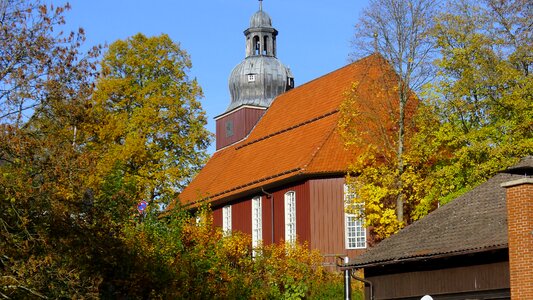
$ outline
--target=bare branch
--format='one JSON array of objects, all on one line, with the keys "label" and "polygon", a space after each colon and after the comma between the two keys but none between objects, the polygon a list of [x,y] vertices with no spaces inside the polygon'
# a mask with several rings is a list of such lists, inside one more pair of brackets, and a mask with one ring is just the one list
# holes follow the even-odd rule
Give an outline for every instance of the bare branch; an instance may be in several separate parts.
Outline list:
[{"label": "bare branch", "polygon": [[[20,285],[7,285],[9,286],[4,286],[5,288],[10,289],[21,289],[26,291],[32,294],[33,295],[38,297],[42,299],[47,299],[49,298],[41,294],[36,291],[24,286]],[[9,299],[8,297],[7,299]]]}]

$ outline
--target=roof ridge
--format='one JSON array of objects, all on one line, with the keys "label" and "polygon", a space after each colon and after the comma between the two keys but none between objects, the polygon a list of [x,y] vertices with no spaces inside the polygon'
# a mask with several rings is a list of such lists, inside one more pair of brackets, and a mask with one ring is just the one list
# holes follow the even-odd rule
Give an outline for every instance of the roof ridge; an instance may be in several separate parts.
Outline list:
[{"label": "roof ridge", "polygon": [[377,259],[372,261],[361,263],[357,263],[357,261],[354,261],[348,264],[349,268],[357,267],[358,268],[362,268],[378,266],[393,264],[401,262],[409,262],[423,260],[440,258],[444,258],[452,256],[457,256],[471,254],[493,250],[504,249],[508,247],[508,243],[501,243],[499,244],[468,248],[456,250],[447,251],[443,251],[431,254],[424,254],[401,257],[396,257],[393,259]]},{"label": "roof ridge", "polygon": [[235,151],[245,147],[256,143],[269,138],[280,134],[300,127],[317,121],[322,119],[339,112],[339,109],[336,109],[324,114],[294,125],[277,131],[267,135],[261,137],[246,143],[239,145],[235,147]]},{"label": "roof ridge", "polygon": [[331,74],[347,68],[352,67],[357,64],[364,60],[371,59],[375,57],[379,58],[383,58],[384,57],[380,54],[378,53],[374,53],[367,56],[363,57],[362,57],[349,63],[348,64],[333,70],[323,75],[306,82],[301,85],[297,86],[292,89],[281,94],[275,97],[274,99],[275,101],[278,97],[287,95],[296,91],[300,88],[330,75]]}]

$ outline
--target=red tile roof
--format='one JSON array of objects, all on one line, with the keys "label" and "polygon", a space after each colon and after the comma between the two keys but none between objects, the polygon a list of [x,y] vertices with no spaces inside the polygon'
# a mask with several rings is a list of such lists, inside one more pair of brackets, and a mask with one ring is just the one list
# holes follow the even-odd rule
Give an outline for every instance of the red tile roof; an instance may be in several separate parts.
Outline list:
[{"label": "red tile roof", "polygon": [[[317,174],[341,174],[346,172],[350,159],[354,154],[347,151],[337,130],[340,105],[350,91],[354,82],[368,82],[383,78],[384,74],[392,72],[382,57],[378,55],[372,55],[339,69],[278,96],[247,138],[240,142],[217,151],[193,180],[180,195],[180,201],[186,205],[192,205],[206,199],[217,202],[226,199],[286,180]],[[372,101],[384,93],[363,88],[359,90]],[[374,87],[379,85],[367,84]]]}]

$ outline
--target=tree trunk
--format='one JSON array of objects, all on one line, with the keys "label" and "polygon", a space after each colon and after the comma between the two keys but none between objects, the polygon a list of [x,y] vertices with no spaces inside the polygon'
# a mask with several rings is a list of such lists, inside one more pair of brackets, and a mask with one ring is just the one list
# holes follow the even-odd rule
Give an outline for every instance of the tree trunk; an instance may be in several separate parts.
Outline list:
[{"label": "tree trunk", "polygon": [[397,160],[398,168],[397,187],[399,190],[396,203],[396,210],[398,221],[402,222],[404,218],[404,210],[403,208],[404,200],[402,188],[402,180],[401,178],[404,170],[403,155],[404,149],[405,127],[405,108],[407,101],[407,94],[406,89],[401,82],[399,85],[399,119],[398,124],[399,128],[398,133],[398,147]]}]

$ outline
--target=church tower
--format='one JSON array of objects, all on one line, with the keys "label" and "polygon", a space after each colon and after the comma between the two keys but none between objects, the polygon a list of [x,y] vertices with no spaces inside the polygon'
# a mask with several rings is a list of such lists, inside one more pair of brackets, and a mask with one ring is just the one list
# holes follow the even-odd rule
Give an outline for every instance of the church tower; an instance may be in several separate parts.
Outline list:
[{"label": "church tower", "polygon": [[216,117],[216,149],[218,150],[241,140],[247,136],[268,108],[276,96],[294,87],[294,79],[291,71],[276,58],[276,39],[278,32],[272,25],[271,17],[262,9],[262,0],[259,0],[259,10],[251,17],[249,28],[244,31],[246,40],[245,59],[233,69],[229,78],[229,88],[231,96],[231,102],[224,113]]}]

